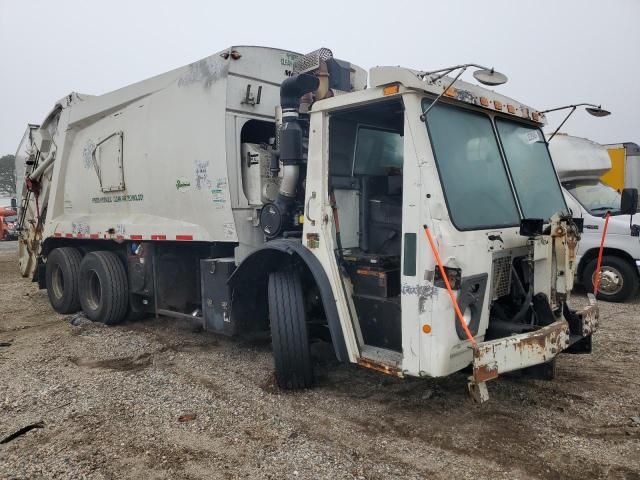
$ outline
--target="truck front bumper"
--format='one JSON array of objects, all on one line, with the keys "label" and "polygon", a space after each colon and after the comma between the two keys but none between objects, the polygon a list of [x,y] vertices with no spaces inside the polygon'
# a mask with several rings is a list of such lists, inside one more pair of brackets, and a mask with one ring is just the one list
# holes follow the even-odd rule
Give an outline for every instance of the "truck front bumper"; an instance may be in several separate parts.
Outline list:
[{"label": "truck front bumper", "polygon": [[571,312],[565,314],[565,318],[535,331],[480,343],[473,347],[473,375],[470,379],[469,390],[475,400],[482,402],[488,399],[485,382],[495,378],[501,373],[517,370],[551,361],[559,353],[589,336],[597,330],[599,318],[599,313],[596,299],[592,294],[588,294],[588,306],[580,312]]}]

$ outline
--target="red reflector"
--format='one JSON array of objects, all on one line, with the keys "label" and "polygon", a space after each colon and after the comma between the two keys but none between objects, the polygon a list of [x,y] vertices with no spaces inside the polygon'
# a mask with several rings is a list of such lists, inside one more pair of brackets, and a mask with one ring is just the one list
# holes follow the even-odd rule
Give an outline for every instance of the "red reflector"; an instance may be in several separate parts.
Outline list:
[{"label": "red reflector", "polygon": [[193,236],[191,235],[176,235],[176,240],[193,240]]},{"label": "red reflector", "polygon": [[71,233],[66,233],[65,236],[67,238],[73,238],[73,234]]},{"label": "red reflector", "polygon": [[62,237],[62,233],[58,232],[54,232],[54,237]]},{"label": "red reflector", "polygon": [[82,233],[77,233],[76,236],[78,238],[84,238],[84,234]]},{"label": "red reflector", "polygon": [[130,235],[130,239],[135,240],[142,240],[143,238],[143,236],[141,235]]},{"label": "red reflector", "polygon": [[93,239],[99,239],[99,234],[90,234],[90,238]]},{"label": "red reflector", "polygon": [[154,240],[166,240],[166,235],[162,235],[156,234],[155,235],[151,235],[151,239]]}]

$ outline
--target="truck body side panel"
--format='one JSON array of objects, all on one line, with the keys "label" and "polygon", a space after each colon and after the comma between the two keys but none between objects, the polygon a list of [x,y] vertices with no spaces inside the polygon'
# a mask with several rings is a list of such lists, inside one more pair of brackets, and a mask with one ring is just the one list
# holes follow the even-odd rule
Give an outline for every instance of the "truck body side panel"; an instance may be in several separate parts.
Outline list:
[{"label": "truck body side panel", "polygon": [[[286,76],[288,65],[297,54],[274,49],[254,47],[232,47],[241,56],[235,59],[223,52],[178,69],[101,96],[78,96],[64,109],[56,140],[58,145],[53,194],[49,207],[45,236],[99,239],[134,240],[186,240],[216,242],[238,242],[236,222],[243,221],[242,230],[261,232],[250,219],[255,207],[250,207],[242,191],[240,168],[240,156],[243,124],[254,119],[274,124],[279,85]],[[262,235],[258,235],[250,244],[262,242]],[[234,217],[235,208],[245,210]]]}]

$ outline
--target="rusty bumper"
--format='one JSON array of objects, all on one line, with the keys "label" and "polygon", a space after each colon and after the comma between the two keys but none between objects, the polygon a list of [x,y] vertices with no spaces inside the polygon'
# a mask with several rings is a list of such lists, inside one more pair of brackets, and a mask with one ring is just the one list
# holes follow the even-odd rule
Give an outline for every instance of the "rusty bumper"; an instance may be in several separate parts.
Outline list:
[{"label": "rusty bumper", "polygon": [[596,299],[593,294],[588,294],[588,306],[577,314],[580,320],[578,323],[578,332],[574,332],[583,336],[584,337],[591,335],[598,329],[599,323],[599,311]]},{"label": "rusty bumper", "polygon": [[589,305],[582,311],[577,313],[571,320],[571,327],[567,320],[560,320],[533,332],[515,335],[495,340],[479,343],[473,347],[473,382],[481,383],[495,378],[501,373],[517,370],[550,361],[559,353],[567,348],[577,338],[584,338],[597,330],[599,317],[597,304],[594,295],[589,295]]}]

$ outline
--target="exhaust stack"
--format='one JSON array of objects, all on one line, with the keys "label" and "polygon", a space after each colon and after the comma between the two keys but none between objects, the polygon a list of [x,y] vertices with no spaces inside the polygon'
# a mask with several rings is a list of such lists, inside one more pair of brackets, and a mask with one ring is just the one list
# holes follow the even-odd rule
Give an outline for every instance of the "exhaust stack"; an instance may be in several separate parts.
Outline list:
[{"label": "exhaust stack", "polygon": [[[305,164],[303,138],[303,128],[299,112],[306,113],[310,103],[340,93],[366,88],[366,73],[349,63],[334,58],[331,50],[324,48],[320,49],[298,58],[293,67],[295,74],[282,82],[280,90],[280,104],[282,115],[282,126],[279,133],[279,159],[283,165],[283,175],[278,196],[274,202],[263,206],[260,216],[260,225],[267,238],[271,239],[280,236],[283,232],[294,229],[293,216],[300,178],[301,165]],[[279,160],[274,157],[270,168],[271,172],[279,172]]]},{"label": "exhaust stack", "polygon": [[282,110],[283,125],[280,134],[280,159],[283,165],[283,175],[278,196],[275,202],[265,205],[262,210],[260,217],[260,223],[263,231],[268,238],[278,237],[285,229],[291,225],[293,207],[300,175],[300,165],[304,163],[303,132],[299,119],[300,98],[305,95],[318,89],[320,82],[316,76],[302,73],[288,78],[282,83],[280,91],[280,103]]}]

